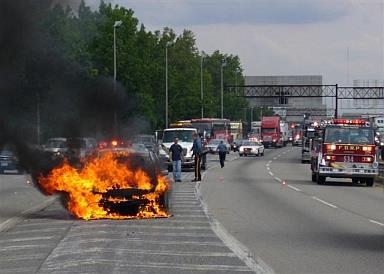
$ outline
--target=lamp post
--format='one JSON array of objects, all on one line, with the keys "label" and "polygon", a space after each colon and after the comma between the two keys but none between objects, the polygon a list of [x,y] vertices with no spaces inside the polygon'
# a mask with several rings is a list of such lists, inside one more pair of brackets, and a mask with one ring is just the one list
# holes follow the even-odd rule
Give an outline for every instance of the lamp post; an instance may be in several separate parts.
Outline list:
[{"label": "lamp post", "polygon": [[221,117],[223,120],[224,116],[224,112],[223,99],[223,69],[225,65],[226,67],[226,62],[224,59],[221,63]]},{"label": "lamp post", "polygon": [[172,44],[171,42],[167,42],[165,45],[165,65],[166,73],[165,78],[166,76],[165,91],[165,127],[168,128],[168,47]]},{"label": "lamp post", "polygon": [[203,51],[201,57],[200,71],[201,77],[200,81],[201,91],[201,118],[205,117],[204,116],[204,92],[203,75],[203,65],[204,59],[206,56],[206,55]]},{"label": "lamp post", "polygon": [[[114,63],[114,93],[116,96],[116,89],[117,71],[117,63],[116,58],[117,60],[116,47],[116,28],[120,27],[121,26],[123,22],[119,20],[120,21],[115,21],[113,27],[113,45]],[[115,108],[114,115],[114,125],[115,133],[116,135],[117,127],[117,113]]]}]

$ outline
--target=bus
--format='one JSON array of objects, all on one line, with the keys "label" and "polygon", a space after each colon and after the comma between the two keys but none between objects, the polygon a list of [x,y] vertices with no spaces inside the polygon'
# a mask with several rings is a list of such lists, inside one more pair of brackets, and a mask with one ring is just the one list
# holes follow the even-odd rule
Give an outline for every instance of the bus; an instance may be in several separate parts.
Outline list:
[{"label": "bus", "polygon": [[223,139],[227,141],[228,143],[232,143],[233,139],[231,132],[230,120],[228,119],[212,118],[201,118],[197,119],[191,119],[192,127],[197,129],[198,132],[200,136],[202,136],[208,141],[212,139]]}]

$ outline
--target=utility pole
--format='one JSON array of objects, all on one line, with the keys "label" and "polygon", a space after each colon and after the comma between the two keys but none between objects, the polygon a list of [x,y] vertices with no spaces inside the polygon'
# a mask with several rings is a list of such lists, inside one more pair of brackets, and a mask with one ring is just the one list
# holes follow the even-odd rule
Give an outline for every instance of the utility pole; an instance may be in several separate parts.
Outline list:
[{"label": "utility pole", "polygon": [[224,112],[223,97],[223,69],[226,64],[226,60],[222,61],[221,66],[221,117],[223,120],[224,116]]},{"label": "utility pole", "polygon": [[200,71],[201,77],[200,81],[201,95],[201,118],[205,117],[204,116],[204,90],[203,73],[203,65],[204,59],[206,56],[204,52],[202,52],[201,58]]},{"label": "utility pole", "polygon": [[166,77],[165,97],[165,127],[168,128],[168,115],[169,117],[168,110],[168,46],[172,45],[171,44],[171,42],[167,42],[165,46],[165,67],[166,73],[165,77]]},{"label": "utility pole", "polygon": [[[120,27],[121,26],[123,22],[121,21],[115,21],[113,27],[113,42],[114,66],[114,94],[116,97],[117,89],[116,91],[117,79],[117,63],[116,44],[116,28]],[[116,136],[118,127],[117,118],[117,111],[115,107],[114,116],[114,133]]]}]

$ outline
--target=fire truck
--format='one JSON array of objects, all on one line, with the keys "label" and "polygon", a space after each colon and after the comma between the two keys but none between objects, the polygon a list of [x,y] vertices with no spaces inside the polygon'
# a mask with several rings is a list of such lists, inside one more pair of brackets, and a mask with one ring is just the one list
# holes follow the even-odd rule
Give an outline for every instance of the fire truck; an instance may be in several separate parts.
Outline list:
[{"label": "fire truck", "polygon": [[336,119],[326,122],[322,122],[322,129],[314,139],[311,152],[311,159],[312,181],[316,182],[319,184],[324,184],[327,177],[336,178],[351,178],[353,183],[364,183],[368,186],[372,186],[374,182],[374,178],[378,175],[378,166],[374,136],[374,130],[365,120],[355,120]]}]

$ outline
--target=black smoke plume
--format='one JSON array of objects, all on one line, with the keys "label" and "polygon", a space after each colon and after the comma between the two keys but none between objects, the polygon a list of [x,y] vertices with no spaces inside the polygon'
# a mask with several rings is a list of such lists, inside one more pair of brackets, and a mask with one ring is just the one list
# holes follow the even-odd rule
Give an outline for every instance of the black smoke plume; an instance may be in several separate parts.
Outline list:
[{"label": "black smoke plume", "polygon": [[[127,98],[124,90],[118,84],[115,92],[113,79],[100,77],[96,79],[91,77],[75,62],[67,60],[61,52],[60,47],[43,27],[42,23],[54,5],[58,3],[64,6],[70,3],[73,7],[73,1],[31,0],[1,0],[0,5],[0,149],[7,145],[13,146],[17,152],[23,167],[35,175],[48,172],[52,167],[52,163],[47,160],[42,151],[36,148],[38,141],[42,142],[49,137],[98,137],[109,138],[117,134],[114,128],[114,113],[118,112],[118,119],[127,119],[127,115],[134,112],[135,100]],[[41,136],[38,140],[37,127],[37,113],[40,113]]]}]

